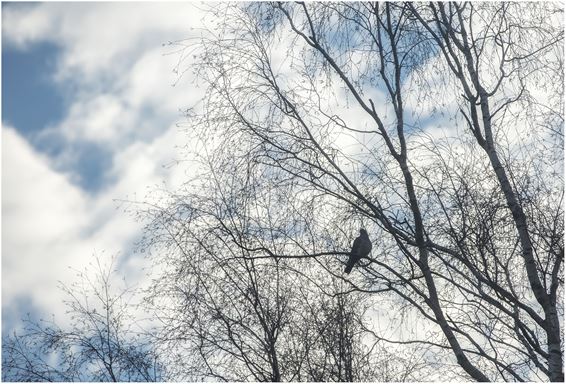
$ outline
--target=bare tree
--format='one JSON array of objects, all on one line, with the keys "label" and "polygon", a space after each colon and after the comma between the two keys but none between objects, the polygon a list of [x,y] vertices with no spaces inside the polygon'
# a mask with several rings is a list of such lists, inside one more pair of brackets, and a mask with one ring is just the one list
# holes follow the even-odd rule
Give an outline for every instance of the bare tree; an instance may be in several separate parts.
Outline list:
[{"label": "bare tree", "polygon": [[343,293],[336,277],[328,276],[323,269],[300,259],[292,261],[270,257],[256,258],[249,246],[259,238],[270,243],[272,250],[283,249],[302,229],[289,223],[289,212],[283,209],[287,201],[295,199],[283,189],[258,188],[261,165],[247,158],[234,162],[234,158],[217,156],[215,166],[227,160],[221,168],[211,167],[203,185],[199,185],[194,194],[187,191],[170,196],[171,200],[159,206],[148,207],[146,214],[153,219],[146,231],[148,237],[142,245],[150,249],[159,272],[147,295],[148,303],[162,324],[161,330],[154,338],[169,369],[170,380],[201,380],[208,378],[224,381],[340,381],[369,380],[373,377],[369,351],[371,346],[361,340],[365,332],[362,303]]},{"label": "bare tree", "polygon": [[113,267],[112,263],[105,266],[96,258],[96,274],[93,278],[88,272],[78,272],[79,281],[69,286],[62,284],[61,289],[69,296],[65,303],[70,321],[68,325],[58,325],[54,319],[36,321],[30,318],[26,319],[24,329],[4,338],[2,344],[2,380],[10,381],[160,381],[164,371],[147,339],[132,317],[130,300],[133,292],[126,288],[115,293],[112,283]]},{"label": "bare tree", "polygon": [[[421,333],[387,341],[394,344],[418,343],[453,357],[444,365],[449,373],[454,361],[462,370],[455,373],[477,380],[563,380],[561,327],[563,286],[562,141],[562,88],[563,34],[558,5],[549,3],[437,4],[389,3],[265,3],[219,6],[211,10],[212,17],[223,17],[217,28],[202,35],[196,75],[209,86],[202,112],[190,117],[192,137],[206,143],[209,152],[204,162],[210,169],[252,176],[253,211],[227,204],[219,215],[229,215],[221,222],[248,223],[253,236],[220,236],[238,263],[267,260],[292,266],[313,265],[342,280],[340,272],[356,227],[366,226],[373,242],[373,253],[346,282],[349,290],[373,294],[394,304],[399,312],[414,311],[425,324]],[[216,184],[205,190],[209,195],[227,190]]]},{"label": "bare tree", "polygon": [[[557,301],[557,292],[561,283],[560,275],[564,255],[560,215],[547,211],[541,220],[533,212],[527,217],[526,210],[544,210],[545,199],[550,198],[555,207],[560,210],[563,193],[560,185],[552,196],[539,187],[551,187],[555,182],[553,176],[538,164],[544,164],[523,153],[516,155],[510,151],[534,149],[556,151],[557,147],[539,146],[520,134],[518,146],[507,148],[500,144],[509,127],[519,123],[518,118],[531,118],[519,112],[518,107],[535,114],[541,108],[535,95],[528,95],[543,83],[551,87],[552,83],[538,80],[538,76],[549,76],[561,81],[562,67],[560,57],[550,53],[563,38],[563,30],[551,26],[546,19],[552,17],[551,12],[559,12],[552,6],[518,6],[506,3],[491,5],[466,3],[431,4],[426,10],[414,12],[441,50],[447,64],[463,91],[463,106],[460,110],[470,131],[487,156],[497,182],[496,193],[503,197],[506,204],[506,213],[515,230],[531,293],[542,310],[543,316],[535,305],[523,311],[521,299],[515,296],[507,301],[514,312],[514,326],[518,337],[551,381],[563,381],[563,350],[561,344],[560,305]],[[546,340],[526,338],[523,333],[529,326],[517,318],[528,316],[545,332]],[[550,99],[543,107],[545,115],[561,119],[555,100]],[[537,119],[530,119],[528,129],[536,129]],[[546,345],[543,358],[537,350],[542,343]],[[487,219],[498,219],[496,212],[488,212]],[[544,227],[547,236],[539,236],[538,226]],[[551,97],[562,99],[560,88]],[[484,277],[489,283],[495,279],[485,272]],[[501,292],[509,291],[500,284],[494,283]],[[555,131],[542,131],[542,135],[553,135]],[[484,19],[491,14],[499,15],[492,20]],[[481,224],[491,229],[485,219]],[[541,358],[547,362],[545,366],[540,365]],[[529,184],[538,184],[533,190]],[[549,229],[546,220],[553,223]]]}]

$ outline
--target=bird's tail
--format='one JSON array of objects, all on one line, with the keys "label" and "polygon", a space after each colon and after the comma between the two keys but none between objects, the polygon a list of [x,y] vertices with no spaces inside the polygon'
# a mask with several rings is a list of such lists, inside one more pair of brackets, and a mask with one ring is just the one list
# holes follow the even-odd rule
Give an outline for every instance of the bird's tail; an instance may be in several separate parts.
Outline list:
[{"label": "bird's tail", "polygon": [[348,264],[345,269],[344,272],[344,273],[349,274],[351,271],[353,267],[353,265],[352,264]]}]

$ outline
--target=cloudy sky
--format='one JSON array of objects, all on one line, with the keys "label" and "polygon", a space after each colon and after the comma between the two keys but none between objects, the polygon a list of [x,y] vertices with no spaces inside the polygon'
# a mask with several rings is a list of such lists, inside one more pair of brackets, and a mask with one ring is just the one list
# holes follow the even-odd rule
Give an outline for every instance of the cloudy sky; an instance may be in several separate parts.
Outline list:
[{"label": "cloudy sky", "polygon": [[58,281],[70,282],[75,275],[74,269],[82,269],[94,256],[118,255],[120,269],[134,285],[140,277],[144,258],[133,251],[142,226],[123,210],[122,200],[142,200],[155,185],[164,183],[169,189],[179,184],[190,170],[174,164],[183,156],[178,148],[187,141],[178,125],[183,121],[181,110],[195,104],[201,98],[192,81],[190,71],[181,76],[174,69],[185,70],[190,63],[181,62],[177,46],[168,44],[197,34],[203,14],[191,3],[2,3],[2,310],[3,332],[9,331],[28,312],[37,315],[60,313],[62,295],[56,286]]}]

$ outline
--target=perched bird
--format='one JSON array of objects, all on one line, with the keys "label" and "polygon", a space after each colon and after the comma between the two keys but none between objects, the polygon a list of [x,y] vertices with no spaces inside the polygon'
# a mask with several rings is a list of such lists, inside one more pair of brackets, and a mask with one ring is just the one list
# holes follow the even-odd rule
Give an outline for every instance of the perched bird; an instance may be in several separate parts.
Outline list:
[{"label": "perched bird", "polygon": [[351,252],[346,267],[344,271],[347,275],[350,273],[354,265],[362,258],[368,256],[372,248],[372,244],[365,229],[360,229],[360,235],[354,240]]}]

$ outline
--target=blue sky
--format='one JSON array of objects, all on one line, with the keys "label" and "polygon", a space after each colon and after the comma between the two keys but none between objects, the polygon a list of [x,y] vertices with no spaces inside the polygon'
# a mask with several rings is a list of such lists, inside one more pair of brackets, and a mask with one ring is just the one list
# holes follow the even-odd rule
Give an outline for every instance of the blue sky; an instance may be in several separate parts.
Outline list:
[{"label": "blue sky", "polygon": [[57,58],[61,55],[61,51],[57,45],[51,42],[44,42],[32,43],[29,47],[21,48],[13,45],[4,38],[2,54],[2,95],[7,96],[2,98],[2,123],[13,127],[38,151],[52,157],[60,155],[64,150],[70,150],[69,146],[73,146],[77,153],[77,161],[70,164],[70,171],[75,173],[77,183],[85,190],[95,192],[104,187],[109,181],[105,177],[105,172],[111,165],[112,154],[102,146],[94,143],[65,143],[65,139],[52,137],[42,137],[41,132],[62,121],[70,104],[70,99],[74,92],[63,84],[57,83],[53,78],[57,68]]},{"label": "blue sky", "polygon": [[[172,189],[181,184],[189,170],[178,167],[163,167],[182,156],[176,149],[186,139],[176,124],[183,119],[179,111],[199,101],[200,93],[193,87],[190,72],[180,79],[173,71],[179,58],[165,43],[190,37],[192,28],[200,25],[202,16],[191,4],[181,3],[2,3],[2,308],[3,332],[9,331],[26,312],[38,315],[64,313],[57,281],[72,282],[74,275],[72,269],[82,269],[97,255],[117,255],[120,268],[131,284],[144,284],[142,268],[148,261],[133,252],[135,240],[141,235],[141,224],[122,209],[121,200],[144,201],[149,187],[163,184]],[[150,198],[159,198],[155,192]]]},{"label": "blue sky", "polygon": [[56,45],[49,43],[37,43],[26,49],[18,49],[4,39],[2,54],[2,94],[8,96],[2,99],[3,120],[9,124],[18,127],[21,134],[29,138],[33,137],[33,133],[41,130],[47,125],[62,120],[65,107],[64,93],[53,81],[50,76],[55,72],[57,55],[59,51]]}]

